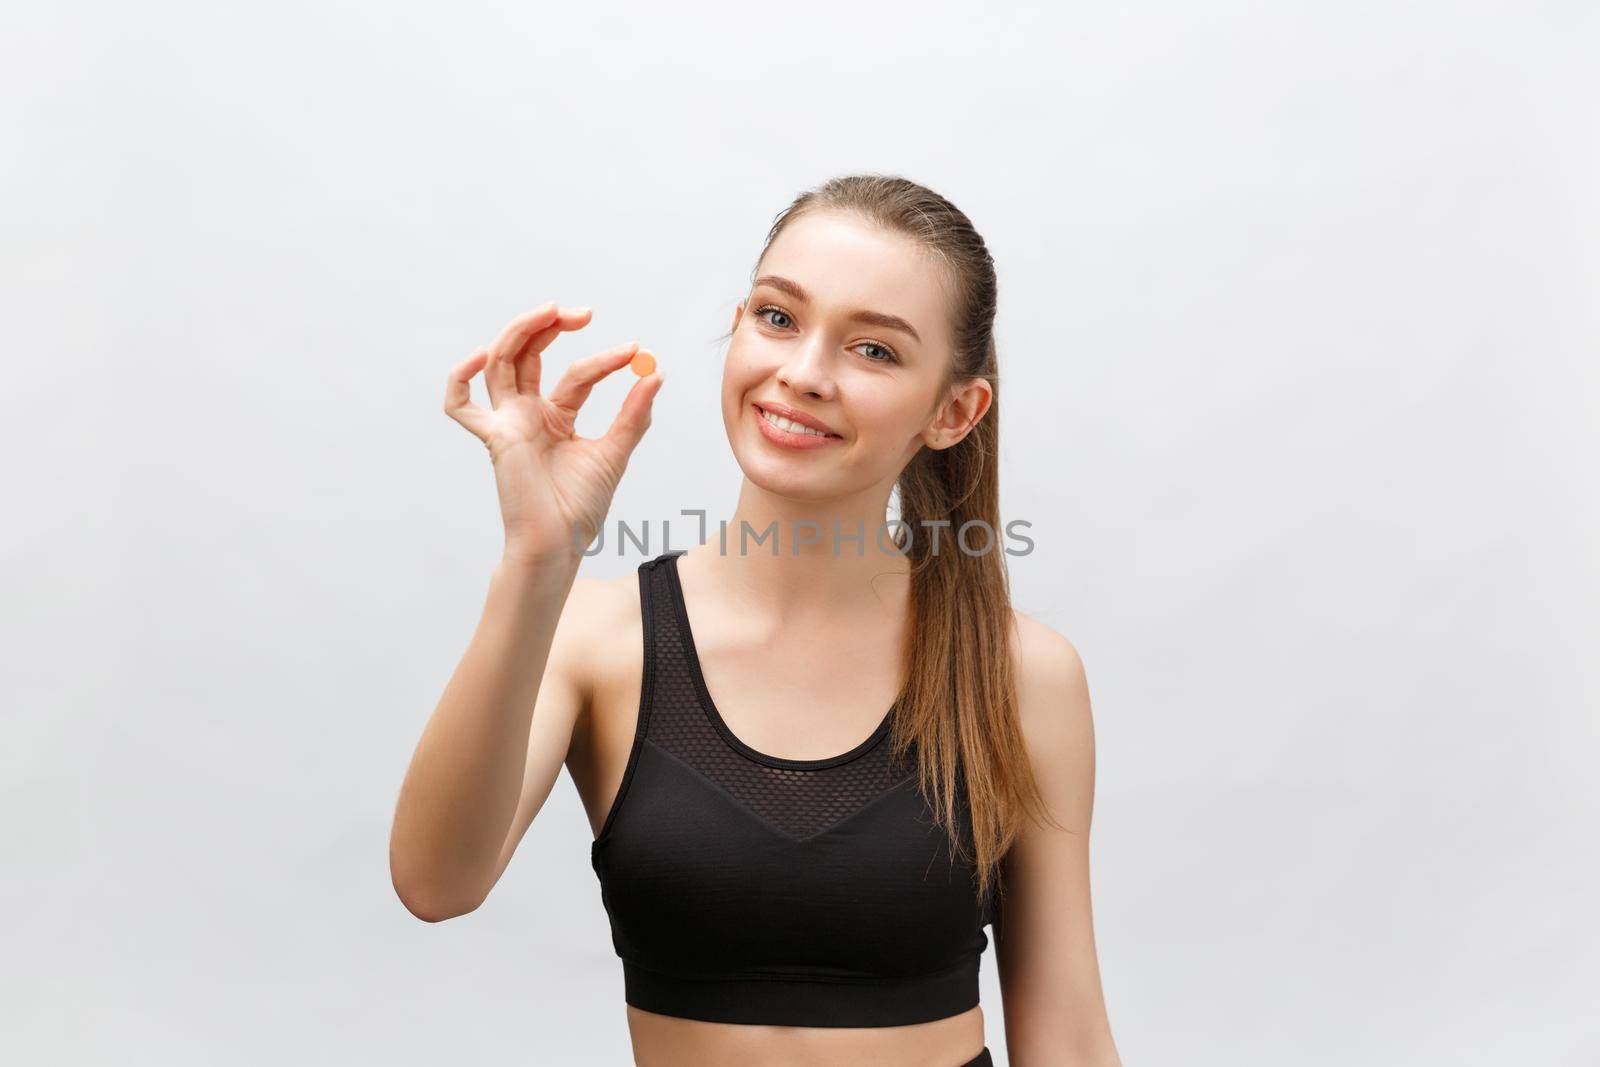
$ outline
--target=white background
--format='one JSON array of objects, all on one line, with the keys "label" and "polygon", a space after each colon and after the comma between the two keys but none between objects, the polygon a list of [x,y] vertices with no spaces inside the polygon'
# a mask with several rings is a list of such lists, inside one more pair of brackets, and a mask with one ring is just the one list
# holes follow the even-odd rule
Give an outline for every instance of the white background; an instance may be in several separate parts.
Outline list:
[{"label": "white background", "polygon": [[[739,479],[717,414],[723,334],[772,220],[797,192],[836,174],[876,170],[924,181],[971,215],[1000,263],[1004,518],[1031,521],[1036,552],[1011,560],[1015,603],[1072,639],[1088,668],[1100,739],[1094,899],[1107,1002],[1126,1064],[1600,1064],[1600,787],[1597,783],[1597,321],[1599,22],[1587,3],[1152,3],[1010,7],[923,4],[443,6],[325,3],[272,5],[53,3],[8,12],[1,38],[3,448],[0,1060],[33,1064],[627,1063],[622,978],[586,853],[590,832],[565,775],[500,885],[477,913],[435,926],[413,919],[391,891],[385,847],[396,791],[420,731],[474,626],[501,541],[491,471],[480,444],[440,412],[446,369],[547,298],[597,308],[592,326],[552,347],[547,370],[626,339],[657,350],[667,382],[612,512],[629,520],[732,508]],[[578,429],[601,433],[632,378],[597,388]],[[1007,1063],[992,949],[982,972],[990,1046]],[[611,549],[582,573],[625,575],[644,557]]]}]

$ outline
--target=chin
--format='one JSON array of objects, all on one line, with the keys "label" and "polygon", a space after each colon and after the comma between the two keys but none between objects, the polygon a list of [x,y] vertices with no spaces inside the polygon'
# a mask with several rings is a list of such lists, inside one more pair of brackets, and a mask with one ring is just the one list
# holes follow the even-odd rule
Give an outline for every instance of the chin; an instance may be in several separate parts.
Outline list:
[{"label": "chin", "polygon": [[751,483],[768,492],[790,498],[808,500],[822,500],[837,495],[841,472],[835,467],[825,471],[815,466],[807,467],[783,456],[763,453],[761,443],[757,443],[734,447],[735,458],[744,474]]}]

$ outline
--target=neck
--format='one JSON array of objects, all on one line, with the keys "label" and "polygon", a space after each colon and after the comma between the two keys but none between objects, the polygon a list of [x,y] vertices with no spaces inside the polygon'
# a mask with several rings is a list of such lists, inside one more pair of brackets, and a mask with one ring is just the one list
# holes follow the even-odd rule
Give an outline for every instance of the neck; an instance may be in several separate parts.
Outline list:
[{"label": "neck", "polygon": [[737,506],[726,527],[725,549],[720,529],[710,526],[706,543],[688,554],[739,600],[777,610],[790,619],[809,617],[821,619],[849,604],[881,601],[896,593],[909,574],[909,562],[891,547],[896,527],[883,528],[888,516],[888,488],[875,486],[851,496],[824,500],[805,500],[771,493],[744,479]]}]

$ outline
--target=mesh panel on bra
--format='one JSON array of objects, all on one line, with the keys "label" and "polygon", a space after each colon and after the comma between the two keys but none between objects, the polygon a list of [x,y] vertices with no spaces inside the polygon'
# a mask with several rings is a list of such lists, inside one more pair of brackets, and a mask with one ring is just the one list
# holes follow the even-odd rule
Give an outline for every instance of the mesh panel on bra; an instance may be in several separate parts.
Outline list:
[{"label": "mesh panel on bra", "polygon": [[845,819],[915,772],[908,760],[891,761],[888,732],[880,727],[869,748],[844,762],[804,761],[830,765],[811,767],[773,766],[735,748],[721,733],[700,696],[690,635],[685,628],[685,608],[666,568],[677,566],[674,552],[645,564],[650,597],[655,661],[645,739],[697,770],[771,824],[798,840],[814,836]]}]

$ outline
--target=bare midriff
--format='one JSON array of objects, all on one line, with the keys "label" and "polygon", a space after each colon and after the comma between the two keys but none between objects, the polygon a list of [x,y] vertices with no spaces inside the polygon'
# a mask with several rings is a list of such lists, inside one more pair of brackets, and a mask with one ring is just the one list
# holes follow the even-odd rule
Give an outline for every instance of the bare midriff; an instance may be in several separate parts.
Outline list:
[{"label": "bare midriff", "polygon": [[729,1024],[674,1017],[626,1006],[636,1067],[747,1067],[750,1063],[771,1067],[824,1067],[844,1063],[871,1063],[878,1067],[959,1067],[975,1057],[985,1045],[984,1022],[981,1005],[955,1016],[914,1025],[879,1027],[807,1027]]}]

